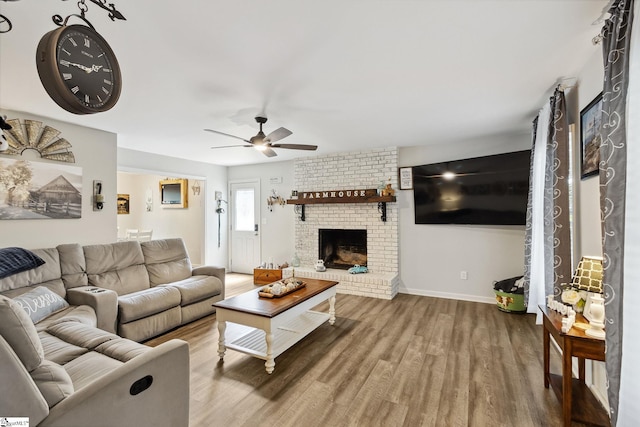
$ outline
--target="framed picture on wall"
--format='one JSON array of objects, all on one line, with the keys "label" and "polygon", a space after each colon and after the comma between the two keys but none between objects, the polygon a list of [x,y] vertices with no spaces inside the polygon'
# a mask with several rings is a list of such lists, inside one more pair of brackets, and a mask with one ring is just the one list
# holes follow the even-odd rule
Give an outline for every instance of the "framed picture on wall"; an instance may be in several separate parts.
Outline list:
[{"label": "framed picture on wall", "polygon": [[406,190],[413,189],[412,171],[412,167],[400,167],[399,170],[399,186],[400,190]]},{"label": "framed picture on wall", "polygon": [[599,150],[602,139],[601,130],[602,132],[602,92],[596,98],[589,103],[580,113],[580,130],[581,152],[581,178],[583,179],[599,174]]},{"label": "framed picture on wall", "polygon": [[117,214],[129,214],[130,212],[130,195],[128,194],[118,194],[117,197]]},{"label": "framed picture on wall", "polygon": [[82,168],[74,165],[49,163],[1,157],[0,162],[0,220],[53,219],[70,219],[81,218],[82,206]]}]

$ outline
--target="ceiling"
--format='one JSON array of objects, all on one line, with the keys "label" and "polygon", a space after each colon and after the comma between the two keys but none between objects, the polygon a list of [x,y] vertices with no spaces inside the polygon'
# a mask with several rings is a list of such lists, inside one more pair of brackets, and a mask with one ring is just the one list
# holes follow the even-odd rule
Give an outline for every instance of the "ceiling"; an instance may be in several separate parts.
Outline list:
[{"label": "ceiling", "polygon": [[256,150],[240,147],[211,150],[215,146],[242,144],[242,141],[202,131],[207,127],[248,139],[257,133],[256,114],[266,114],[265,134],[282,126],[294,132],[283,143],[319,145],[318,155],[388,146],[413,146],[460,142],[494,135],[527,133],[533,118],[558,79],[576,76],[598,47],[590,43],[603,24],[592,25],[601,15],[608,0],[328,0],[324,1],[294,0],[246,1],[193,0],[185,2],[112,0],[128,20],[112,22],[102,10],[88,1],[88,19],[110,44],[119,59],[124,85],[118,104],[108,112],[81,117],[62,110],[47,95],[38,78],[35,62],[35,49],[43,34],[55,28],[50,16],[78,13],[76,1],[24,1],[0,2],[0,12],[13,22],[13,31],[0,35],[0,106],[116,133],[121,147],[222,165],[254,164],[307,156],[314,152],[278,149],[278,157],[268,158]]}]

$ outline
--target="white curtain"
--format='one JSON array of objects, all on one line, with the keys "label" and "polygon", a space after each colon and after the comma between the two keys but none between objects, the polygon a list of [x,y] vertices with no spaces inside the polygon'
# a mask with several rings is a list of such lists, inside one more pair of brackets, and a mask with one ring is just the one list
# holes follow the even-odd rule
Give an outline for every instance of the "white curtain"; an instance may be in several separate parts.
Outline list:
[{"label": "white curtain", "polygon": [[624,271],[625,283],[623,309],[623,336],[618,415],[618,426],[638,425],[639,416],[637,407],[640,400],[640,366],[637,362],[637,358],[640,353],[640,326],[638,320],[637,309],[640,298],[640,270],[637,265],[640,255],[640,170],[638,166],[640,162],[640,2],[636,1],[633,10],[632,36],[629,63],[629,81],[627,99],[627,166],[625,228],[625,260]]},{"label": "white curtain", "polygon": [[545,185],[547,166],[547,143],[549,136],[549,130],[551,114],[550,103],[546,103],[539,113],[534,144],[534,157],[532,165],[531,183],[532,191],[531,195],[532,199],[531,232],[531,260],[529,270],[530,274],[529,283],[529,293],[527,305],[527,313],[537,313],[537,324],[542,323],[542,315],[538,308],[539,304],[545,305],[547,281],[545,263],[545,216]]}]

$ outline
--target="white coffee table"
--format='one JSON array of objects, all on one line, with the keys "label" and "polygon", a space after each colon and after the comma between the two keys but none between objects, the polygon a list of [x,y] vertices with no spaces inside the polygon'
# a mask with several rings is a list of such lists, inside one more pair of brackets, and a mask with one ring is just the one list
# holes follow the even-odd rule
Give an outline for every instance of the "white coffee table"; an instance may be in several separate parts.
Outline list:
[{"label": "white coffee table", "polygon": [[[258,289],[215,303],[219,334],[219,356],[222,361],[227,348],[242,352],[264,360],[267,373],[271,374],[275,367],[274,359],[318,327],[328,320],[332,326],[335,321],[335,304],[336,286],[339,282],[304,278],[305,287],[280,298],[262,298],[258,296]],[[229,343],[225,342],[226,321],[251,327],[251,330]],[[329,313],[310,310],[310,309],[327,300],[329,301]]]}]

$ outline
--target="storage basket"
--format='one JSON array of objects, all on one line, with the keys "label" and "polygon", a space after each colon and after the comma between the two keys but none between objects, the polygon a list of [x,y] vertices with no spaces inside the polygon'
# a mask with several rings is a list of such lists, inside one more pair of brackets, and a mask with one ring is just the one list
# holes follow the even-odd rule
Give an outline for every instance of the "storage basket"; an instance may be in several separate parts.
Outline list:
[{"label": "storage basket", "polygon": [[499,310],[511,313],[526,313],[526,307],[524,299],[524,281],[523,276],[519,276],[499,281],[494,283],[494,291],[496,296],[497,306]]},{"label": "storage basket", "polygon": [[494,290],[496,296],[497,304],[497,308],[502,311],[512,313],[526,313],[526,307],[524,301],[524,294],[508,293],[496,290]]}]

